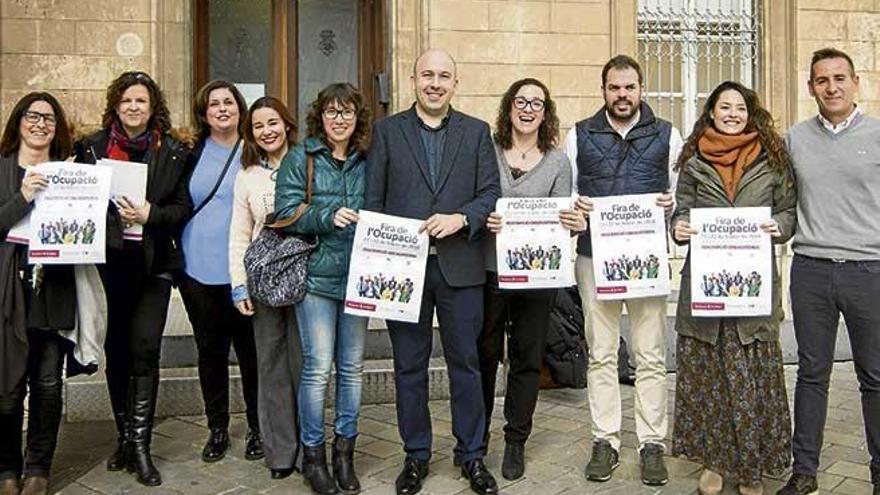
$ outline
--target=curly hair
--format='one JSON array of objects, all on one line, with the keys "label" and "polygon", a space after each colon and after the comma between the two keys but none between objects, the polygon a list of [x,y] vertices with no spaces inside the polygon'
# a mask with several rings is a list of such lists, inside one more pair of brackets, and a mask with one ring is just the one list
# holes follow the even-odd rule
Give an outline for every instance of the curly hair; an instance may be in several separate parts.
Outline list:
[{"label": "curly hair", "polygon": [[193,123],[196,128],[197,139],[201,140],[207,138],[210,134],[211,130],[206,117],[210,96],[213,91],[220,89],[226,89],[231,93],[238,109],[239,117],[238,131],[240,136],[244,134],[244,122],[247,111],[247,106],[244,97],[234,84],[224,80],[212,80],[199,89],[193,102],[192,115],[193,119]]},{"label": "curly hair", "polygon": [[327,137],[323,122],[323,112],[325,108],[334,103],[342,105],[354,105],[357,114],[354,133],[350,139],[346,155],[353,149],[365,154],[370,145],[371,135],[371,113],[364,105],[363,98],[360,92],[351,83],[333,83],[321,90],[315,100],[310,104],[306,120],[308,136],[318,138],[332,150],[332,146]]},{"label": "curly hair", "polygon": [[35,101],[43,101],[51,106],[55,115],[56,122],[54,130],[54,136],[50,145],[49,152],[50,158],[54,160],[66,160],[72,153],[72,139],[69,124],[64,111],[57,99],[48,92],[31,92],[22,97],[15,105],[7,121],[0,143],[0,156],[8,156],[19,151],[21,143],[20,124],[25,113]]},{"label": "curly hair", "polygon": [[146,128],[151,131],[157,131],[164,135],[172,129],[170,114],[164,94],[158,85],[147,73],[139,71],[129,71],[121,74],[111,82],[106,93],[106,104],[102,119],[102,126],[105,130],[109,130],[114,121],[118,121],[117,108],[125,91],[132,86],[141,85],[147,89],[150,97],[150,106],[151,114]]},{"label": "curly hair", "polygon": [[791,166],[791,160],[783,139],[777,131],[773,117],[761,104],[756,92],[737,82],[731,81],[725,81],[718,85],[709,96],[698,119],[679,156],[675,166],[675,170],[682,170],[690,158],[699,154],[698,145],[700,139],[707,128],[714,126],[711,114],[721,94],[729,90],[734,90],[741,94],[746,104],[748,115],[748,121],[743,132],[757,132],[762,146],[767,151],[770,162],[773,167],[782,170]]},{"label": "curly hair", "polygon": [[537,79],[531,78],[525,78],[514,82],[507,90],[503,96],[500,104],[496,120],[496,129],[494,133],[495,142],[503,149],[508,150],[513,147],[512,134],[512,123],[510,117],[514,99],[519,90],[524,86],[531,85],[538,86],[544,93],[544,119],[539,127],[537,144],[540,151],[546,153],[557,145],[559,136],[559,119],[556,112],[556,106],[546,85]]},{"label": "curly hair", "polygon": [[248,110],[243,125],[243,148],[241,162],[243,168],[247,168],[250,166],[257,165],[263,160],[267,158],[266,152],[257,144],[253,130],[253,115],[256,110],[263,108],[268,108],[274,110],[279,116],[287,128],[286,135],[286,140],[289,148],[296,144],[296,139],[298,128],[296,121],[284,103],[275,97],[266,96],[257,99]]}]

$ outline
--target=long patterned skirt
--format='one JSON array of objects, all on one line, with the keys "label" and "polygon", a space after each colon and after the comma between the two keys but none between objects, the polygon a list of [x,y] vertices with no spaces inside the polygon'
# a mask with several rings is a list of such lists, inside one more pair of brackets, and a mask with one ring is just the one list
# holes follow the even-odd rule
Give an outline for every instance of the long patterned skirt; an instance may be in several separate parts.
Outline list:
[{"label": "long patterned skirt", "polygon": [[778,342],[754,342],[745,346],[740,343],[735,324],[722,322],[718,339],[714,346],[690,337],[679,336],[677,340],[677,366],[673,455],[683,456],[720,474],[730,483],[753,484],[760,482],[763,472],[778,473],[790,466],[791,438],[790,414],[786,395],[781,350]]}]

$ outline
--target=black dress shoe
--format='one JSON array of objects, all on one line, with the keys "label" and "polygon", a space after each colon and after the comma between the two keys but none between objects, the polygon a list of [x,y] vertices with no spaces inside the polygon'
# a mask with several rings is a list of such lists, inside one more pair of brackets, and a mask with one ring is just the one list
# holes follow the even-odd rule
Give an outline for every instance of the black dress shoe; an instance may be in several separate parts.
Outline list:
[{"label": "black dress shoe", "polygon": [[216,462],[224,458],[230,442],[227,430],[219,428],[211,429],[209,438],[202,451],[202,460],[209,463]]},{"label": "black dress shoe", "polygon": [[410,495],[418,493],[422,487],[422,481],[428,474],[428,462],[410,458],[406,458],[401,472],[395,480],[396,495]]},{"label": "black dress shoe", "polygon": [[486,495],[493,495],[498,493],[497,483],[492,475],[485,466],[482,460],[478,458],[464,463],[461,469],[462,475],[470,481],[470,488],[474,493]]},{"label": "black dress shoe", "polygon": [[502,476],[508,480],[516,480],[522,477],[524,473],[524,443],[506,442],[503,458],[502,467]]},{"label": "black dress shoe", "polygon": [[291,468],[279,469],[270,469],[270,473],[271,479],[276,480],[283,479],[289,477],[295,470],[292,466]]},{"label": "black dress shoe", "polygon": [[264,451],[262,438],[259,431],[249,430],[246,435],[245,440],[246,444],[245,449],[245,460],[256,460],[264,458]]}]

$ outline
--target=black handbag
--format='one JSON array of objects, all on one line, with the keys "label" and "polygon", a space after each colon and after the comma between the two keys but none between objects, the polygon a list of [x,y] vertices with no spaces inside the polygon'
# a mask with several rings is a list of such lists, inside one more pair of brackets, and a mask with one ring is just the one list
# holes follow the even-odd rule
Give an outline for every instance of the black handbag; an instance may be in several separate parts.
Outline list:
[{"label": "black handbag", "polygon": [[303,215],[311,200],[314,169],[313,155],[307,155],[307,184],[305,201],[299,205],[291,217],[266,224],[257,237],[247,248],[244,258],[244,264],[247,275],[247,284],[250,297],[270,307],[280,307],[292,305],[302,301],[305,296],[308,261],[310,252],[317,247],[317,239],[285,233],[282,229],[293,224]]}]

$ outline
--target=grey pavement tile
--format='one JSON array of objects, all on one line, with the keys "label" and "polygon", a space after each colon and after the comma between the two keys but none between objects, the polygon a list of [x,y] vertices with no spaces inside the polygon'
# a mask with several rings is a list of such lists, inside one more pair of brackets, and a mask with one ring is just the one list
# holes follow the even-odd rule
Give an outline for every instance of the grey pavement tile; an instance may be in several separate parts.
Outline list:
[{"label": "grey pavement tile", "polygon": [[828,473],[864,481],[866,482],[870,482],[870,472],[868,466],[865,464],[861,464],[845,461],[837,461],[824,471]]},{"label": "grey pavement tile", "polygon": [[872,490],[872,485],[869,483],[864,481],[853,479],[847,479],[836,487],[832,492],[833,494],[840,495],[869,495]]},{"label": "grey pavement tile", "polygon": [[102,493],[93,490],[77,482],[74,482],[67,486],[57,493],[64,495],[99,495]]},{"label": "grey pavement tile", "polygon": [[383,440],[376,440],[365,445],[356,447],[356,450],[379,458],[385,459],[399,455],[402,451],[401,444],[390,442]]}]

